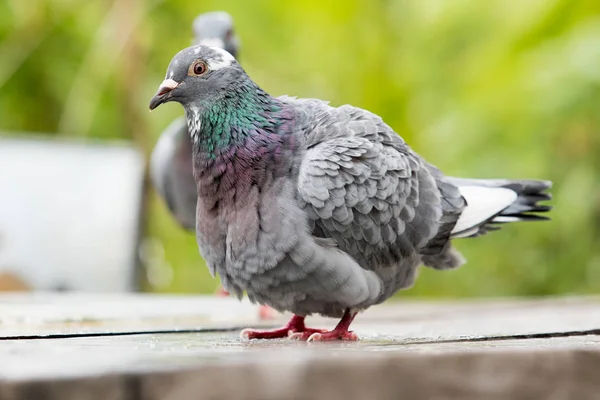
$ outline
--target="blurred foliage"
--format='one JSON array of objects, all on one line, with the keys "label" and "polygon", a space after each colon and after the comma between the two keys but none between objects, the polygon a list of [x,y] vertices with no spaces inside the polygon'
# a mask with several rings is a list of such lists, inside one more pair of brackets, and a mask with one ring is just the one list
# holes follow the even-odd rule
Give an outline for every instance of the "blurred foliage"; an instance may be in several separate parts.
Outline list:
[{"label": "blurred foliage", "polygon": [[[163,128],[184,111],[174,103],[151,115],[146,111],[148,102],[162,78],[172,56],[191,41],[191,22],[198,13],[222,8],[233,15],[242,43],[240,62],[260,85],[274,95],[286,94],[327,99],[335,105],[349,103],[379,114],[423,156],[450,175],[474,177],[539,178],[554,180],[552,222],[518,224],[481,238],[456,241],[470,263],[456,271],[440,272],[424,269],[414,289],[404,292],[403,296],[461,296],[534,295],[597,292],[600,287],[600,62],[600,3],[596,0],[406,0],[285,1],[249,0],[162,1],[158,0],[0,0],[0,130],[51,132],[57,135],[103,138],[132,138],[147,154]],[[149,204],[145,254],[150,279],[149,290],[186,292],[211,291],[217,286],[199,257],[194,235],[180,230],[161,201],[152,192]]]}]

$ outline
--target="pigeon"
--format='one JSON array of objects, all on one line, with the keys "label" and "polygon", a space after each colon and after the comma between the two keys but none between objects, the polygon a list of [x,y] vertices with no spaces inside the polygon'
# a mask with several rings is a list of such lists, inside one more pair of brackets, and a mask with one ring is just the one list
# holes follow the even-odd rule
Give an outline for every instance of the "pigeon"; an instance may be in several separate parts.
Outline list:
[{"label": "pigeon", "polygon": [[240,45],[239,39],[235,32],[233,18],[227,12],[221,11],[214,11],[205,13],[200,15],[194,20],[193,24],[194,42],[198,44],[203,44],[224,49],[233,56],[237,57]]},{"label": "pigeon", "polygon": [[[170,212],[185,230],[195,231],[196,217],[197,190],[193,174],[192,155],[192,146],[184,117],[175,120],[162,132],[150,158],[150,175],[154,186],[167,205]],[[233,19],[228,13],[221,11],[203,13],[194,20],[192,29],[194,36],[193,42],[199,44],[205,44],[223,48],[236,58],[239,50],[240,43],[234,29]],[[259,312],[261,318],[268,319],[273,316],[273,312],[269,307],[261,306]],[[221,287],[217,291],[217,295],[228,296],[228,292]]]},{"label": "pigeon", "polygon": [[[184,108],[193,150],[194,176],[198,190],[196,229],[198,245],[211,273],[220,275],[225,288],[238,297],[245,291],[251,300],[294,315],[282,328],[265,330],[245,329],[240,334],[247,339],[290,338],[309,341],[355,340],[359,337],[349,329],[358,312],[383,302],[400,290],[412,286],[419,265],[441,270],[459,267],[466,261],[452,245],[453,239],[479,236],[514,221],[535,221],[547,219],[542,214],[551,208],[539,203],[550,199],[551,182],[534,180],[485,180],[448,177],[418,154],[380,117],[366,110],[348,105],[335,107],[322,100],[270,95],[252,80],[231,54],[220,48],[198,45],[181,50],[171,61],[164,80],[148,106],[152,110],[167,102],[179,102]],[[332,330],[308,328],[304,319],[312,314],[341,319]]]}]

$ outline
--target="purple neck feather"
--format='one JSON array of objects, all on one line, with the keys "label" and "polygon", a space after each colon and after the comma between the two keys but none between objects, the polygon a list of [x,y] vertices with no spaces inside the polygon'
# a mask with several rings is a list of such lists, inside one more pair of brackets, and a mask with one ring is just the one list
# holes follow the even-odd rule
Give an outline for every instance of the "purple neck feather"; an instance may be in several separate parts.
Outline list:
[{"label": "purple neck feather", "polygon": [[[220,206],[227,207],[244,201],[252,187],[265,188],[275,179],[289,171],[293,158],[292,150],[296,142],[292,133],[294,112],[274,98],[273,103],[262,105],[270,107],[269,112],[261,108],[261,115],[251,116],[241,124],[216,126],[213,121],[235,121],[240,119],[238,110],[222,107],[218,109],[224,113],[231,113],[239,115],[222,115],[217,118],[210,115],[202,117],[202,132],[194,146],[194,173],[198,188],[199,199],[207,209],[211,209]],[[219,146],[209,147],[203,139],[215,137],[221,135],[211,143],[218,142]]]}]

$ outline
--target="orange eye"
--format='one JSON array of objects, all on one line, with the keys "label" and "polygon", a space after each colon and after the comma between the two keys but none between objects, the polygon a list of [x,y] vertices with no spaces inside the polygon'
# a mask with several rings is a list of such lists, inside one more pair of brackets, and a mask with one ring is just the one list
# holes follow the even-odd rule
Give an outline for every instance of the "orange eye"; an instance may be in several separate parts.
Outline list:
[{"label": "orange eye", "polygon": [[190,68],[189,73],[190,71],[190,75],[194,75],[199,76],[205,74],[208,70],[207,66],[203,61],[199,60],[198,60],[194,62]]}]

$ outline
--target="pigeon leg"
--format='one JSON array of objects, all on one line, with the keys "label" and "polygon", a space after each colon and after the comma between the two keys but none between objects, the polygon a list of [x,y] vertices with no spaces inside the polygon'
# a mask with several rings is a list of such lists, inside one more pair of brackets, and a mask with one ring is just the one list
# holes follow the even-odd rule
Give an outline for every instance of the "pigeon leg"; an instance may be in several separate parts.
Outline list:
[{"label": "pigeon leg", "polygon": [[317,341],[334,341],[338,340],[345,341],[354,341],[358,340],[358,336],[355,333],[348,330],[349,327],[352,322],[357,314],[357,312],[353,312],[348,309],[345,312],[341,320],[333,330],[324,332],[316,332],[312,334],[306,339],[308,342]]},{"label": "pigeon leg", "polygon": [[230,295],[229,292],[227,292],[223,286],[219,286],[217,290],[215,291],[215,295],[219,297],[229,296]]},{"label": "pigeon leg", "polygon": [[262,320],[270,320],[275,318],[277,314],[275,310],[270,307],[266,305],[260,305],[259,310],[259,318]]},{"label": "pigeon leg", "polygon": [[305,333],[309,336],[313,334],[322,333],[326,332],[325,330],[309,328],[306,327],[304,321],[306,317],[294,315],[287,324],[280,328],[272,330],[261,330],[245,329],[241,331],[240,336],[247,339],[267,339],[286,338],[289,336],[300,333],[304,334]]}]

